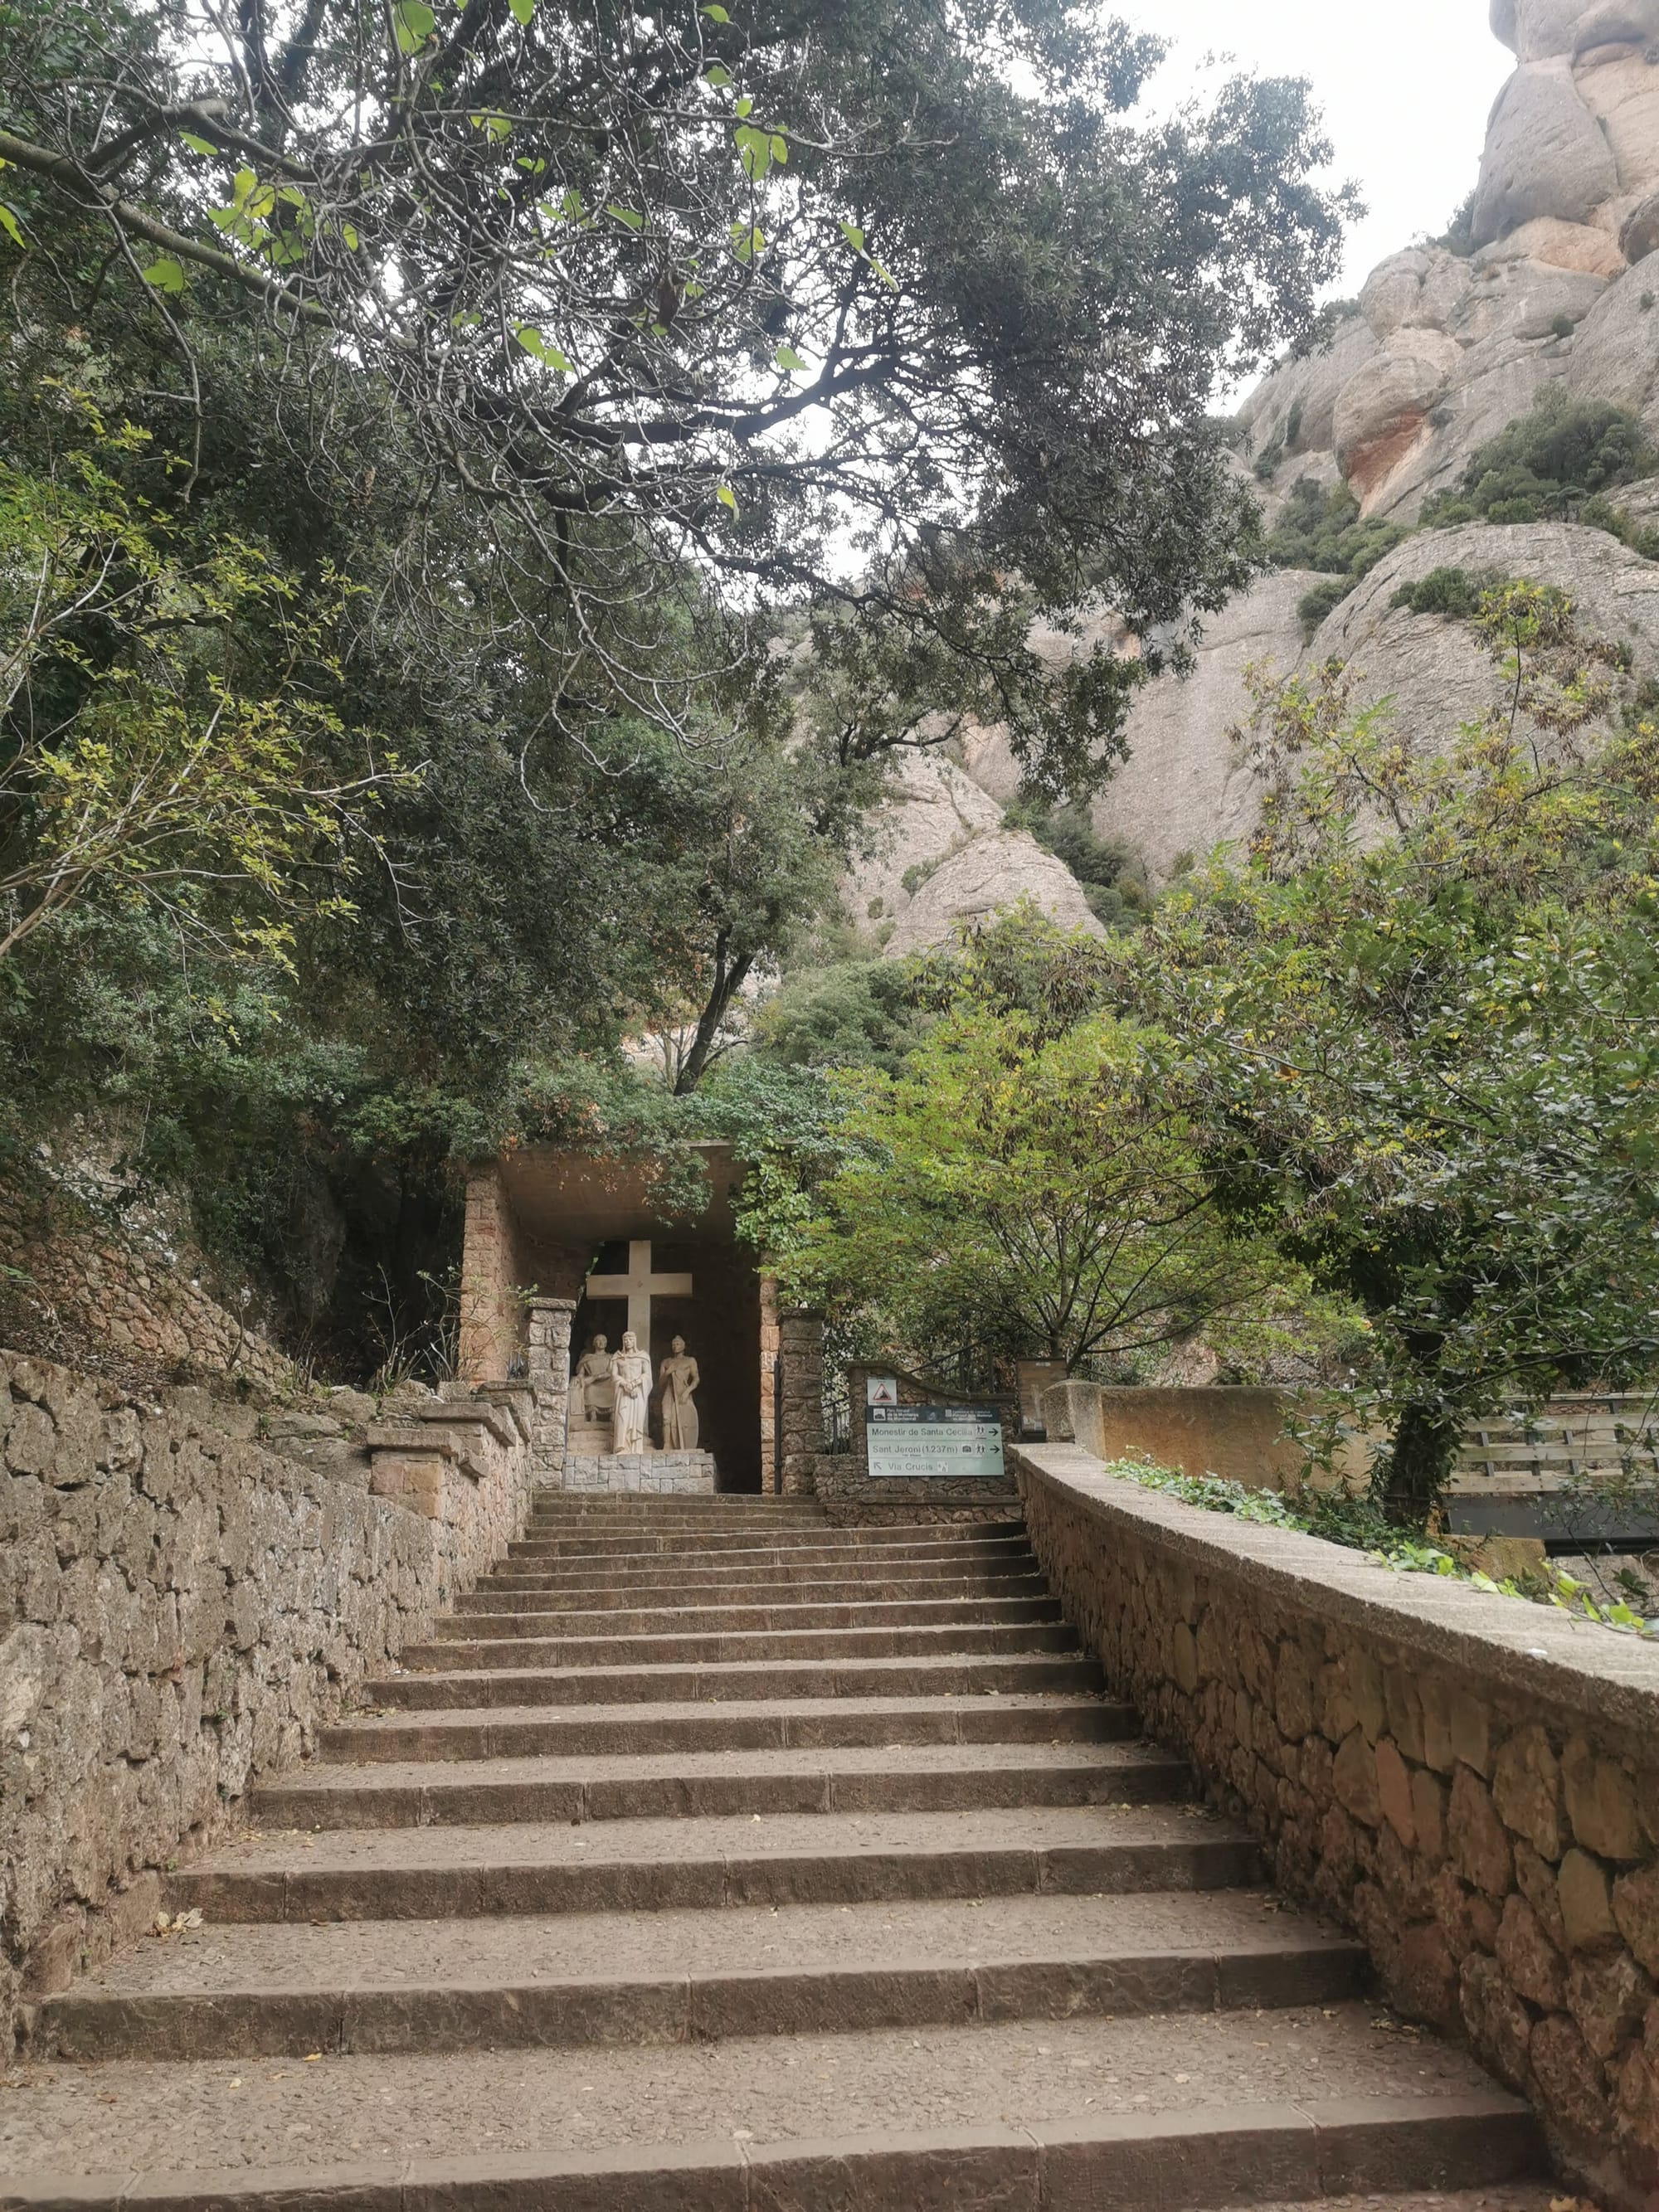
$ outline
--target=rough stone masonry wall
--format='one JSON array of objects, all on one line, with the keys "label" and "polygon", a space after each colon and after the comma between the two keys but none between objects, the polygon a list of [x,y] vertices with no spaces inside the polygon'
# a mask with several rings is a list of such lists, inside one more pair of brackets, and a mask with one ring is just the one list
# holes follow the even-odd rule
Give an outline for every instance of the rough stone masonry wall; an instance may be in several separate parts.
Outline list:
[{"label": "rough stone masonry wall", "polygon": [[1109,1686],[1138,1705],[1152,1734],[1191,1755],[1209,1797],[1261,1834],[1284,1889],[1315,1902],[1364,1939],[1389,1996],[1402,2012],[1467,2038],[1487,2065],[1540,2109],[1568,2172],[1613,2203],[1651,2209],[1659,2192],[1659,1648],[1455,1581],[1400,1574],[1318,1540],[1201,1511],[1105,1474],[1099,1460],[1072,1445],[1023,1447],[1018,1470],[1033,1545],[1067,1613],[1100,1654]]},{"label": "rough stone masonry wall", "polygon": [[0,2061],[12,2050],[19,2009],[148,1924],[157,1906],[156,1872],[224,1824],[254,1776],[306,1754],[316,1731],[364,1678],[428,1632],[440,1607],[520,1532],[529,1499],[528,1419],[512,1405],[436,1407],[417,1427],[387,1429],[371,1454],[374,1493],[214,1428],[197,1391],[147,1400],[0,1352]]},{"label": "rough stone masonry wall", "polygon": [[295,1380],[293,1366],[267,1340],[216,1300],[177,1254],[148,1250],[95,1218],[66,1195],[0,1180],[0,1264],[22,1275],[21,1299],[67,1328],[125,1356],[162,1367],[240,1374],[265,1389],[285,1389]]}]

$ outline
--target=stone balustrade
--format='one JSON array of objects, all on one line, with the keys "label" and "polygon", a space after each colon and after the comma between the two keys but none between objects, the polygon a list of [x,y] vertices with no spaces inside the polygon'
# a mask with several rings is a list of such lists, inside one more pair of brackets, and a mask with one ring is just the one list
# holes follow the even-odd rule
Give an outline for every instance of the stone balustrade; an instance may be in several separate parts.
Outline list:
[{"label": "stone balustrade", "polygon": [[1109,1474],[1098,1458],[1073,1443],[1021,1446],[1015,1462],[1034,1549],[1070,1618],[1101,1656],[1109,1688],[1139,1708],[1152,1735],[1192,1758],[1209,1800],[1254,1827],[1285,1892],[1316,1905],[1366,1942],[1385,1993],[1401,2014],[1466,2037],[1489,2068],[1540,2108],[1566,2171],[1608,2203],[1652,2212],[1659,2172],[1659,1646],[1453,1579],[1406,1574],[1314,1538],[1206,1512]]}]

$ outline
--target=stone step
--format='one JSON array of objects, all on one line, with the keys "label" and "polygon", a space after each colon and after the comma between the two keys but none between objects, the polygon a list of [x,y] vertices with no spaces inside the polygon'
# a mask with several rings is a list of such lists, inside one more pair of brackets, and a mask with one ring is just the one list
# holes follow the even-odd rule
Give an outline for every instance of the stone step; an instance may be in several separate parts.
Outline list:
[{"label": "stone step", "polygon": [[1030,1808],[957,1812],[706,1816],[610,1822],[578,1830],[565,1823],[258,1833],[166,1879],[164,1905],[169,1913],[200,1909],[209,1923],[425,1918],[1071,1894],[1248,1887],[1262,1878],[1255,1840],[1196,1806],[1139,1807]]},{"label": "stone step", "polygon": [[473,1638],[405,1647],[404,1661],[413,1669],[558,1667],[634,1668],[674,1662],[769,1662],[802,1658],[932,1656],[942,1653],[1074,1652],[1079,1646],[1075,1632],[1060,1622],[988,1624],[975,1619],[930,1626],[884,1626],[575,1638]]},{"label": "stone step", "polygon": [[780,1659],[672,1665],[520,1669],[506,1667],[386,1675],[365,1683],[362,1694],[370,1707],[425,1711],[460,1708],[628,1705],[665,1701],[728,1703],[784,1695],[793,1698],[857,1698],[911,1692],[918,1695],[980,1696],[1087,1692],[1100,1688],[1099,1662],[1085,1655],[1012,1654],[961,1653],[928,1658]]},{"label": "stone step", "polygon": [[506,1919],[215,1926],[142,1945],[37,2012],[28,2055],[42,2061],[169,2060],[696,2042],[747,2037],[1334,2003],[1363,1994],[1368,1960],[1358,1943],[1270,1911],[1260,1892],[1176,1893],[1102,1899],[1072,1896],[625,1913]]},{"label": "stone step", "polygon": [[1385,2192],[1480,2188],[1490,2212],[1510,2212],[1504,2185],[1547,2172],[1539,2125],[1524,2104],[1495,2091],[1459,2051],[1374,2033],[1370,2006],[1347,2004],[1274,2014],[1270,2025],[1241,2012],[795,2037],[628,2049],[498,2051],[257,2063],[234,2059],[47,2069],[6,2096],[5,2212],[1138,2212],[1152,2206],[1281,2205]]},{"label": "stone step", "polygon": [[545,1536],[532,1534],[507,1545],[508,1558],[602,1558],[671,1553],[679,1557],[775,1551],[794,1557],[821,1551],[827,1554],[855,1555],[896,1547],[922,1547],[933,1553],[967,1551],[1017,1544],[1023,1547],[1027,1540],[1018,1528],[999,1524],[960,1535],[942,1535],[937,1525],[907,1525],[890,1528],[784,1530],[771,1527],[669,1532],[656,1525],[603,1534],[557,1533]]},{"label": "stone step", "polygon": [[1139,1719],[1131,1708],[1098,1698],[1045,1698],[1011,1697],[867,1700],[850,1705],[823,1700],[761,1700],[708,1711],[686,1711],[683,1705],[614,1708],[604,1717],[501,1707],[458,1711],[440,1722],[421,1714],[367,1717],[321,1729],[318,1749],[323,1760],[380,1762],[507,1758],[528,1755],[599,1755],[938,1743],[1122,1741],[1139,1735]]},{"label": "stone step", "polygon": [[521,1758],[450,1763],[317,1765],[292,1778],[256,1786],[252,1816],[262,1825],[324,1829],[563,1820],[574,1822],[737,1814],[977,1810],[994,1807],[1095,1805],[1179,1802],[1190,1793],[1190,1771],[1181,1759],[1160,1750],[1115,1744],[1078,1746],[909,1746],[902,1753],[875,1748],[723,1753],[671,1757]]},{"label": "stone step", "polygon": [[881,1603],[1047,1595],[1047,1584],[1033,1565],[964,1573],[952,1564],[939,1562],[935,1570],[894,1575],[884,1568],[866,1578],[850,1576],[830,1579],[824,1568],[791,1574],[775,1570],[723,1577],[665,1578],[661,1571],[647,1582],[599,1576],[585,1579],[585,1586],[571,1589],[544,1575],[492,1576],[454,1601],[461,1614],[523,1608],[568,1612],[613,1602],[646,1608],[750,1602],[756,1592],[787,1592],[787,1603]]},{"label": "stone step", "polygon": [[[817,1499],[808,1497],[779,1497],[757,1491],[695,1495],[672,1493],[652,1494],[647,1503],[665,1515],[690,1511],[716,1512],[760,1508],[780,1514],[794,1514],[823,1517],[825,1508]],[[641,1501],[637,1493],[574,1492],[555,1486],[543,1486],[531,1492],[532,1510],[542,1511],[605,1512],[637,1507]]]},{"label": "stone step", "polygon": [[894,1601],[861,1600],[833,1603],[798,1601],[772,1605],[745,1603],[646,1608],[617,1605],[567,1613],[543,1608],[533,1593],[496,1611],[452,1613],[438,1621],[435,1632],[440,1641],[471,1642],[496,1637],[520,1638],[542,1635],[644,1637],[710,1633],[788,1632],[805,1629],[923,1627],[957,1623],[1007,1623],[1058,1622],[1060,1606],[1045,1591],[1037,1596],[933,1598]]}]

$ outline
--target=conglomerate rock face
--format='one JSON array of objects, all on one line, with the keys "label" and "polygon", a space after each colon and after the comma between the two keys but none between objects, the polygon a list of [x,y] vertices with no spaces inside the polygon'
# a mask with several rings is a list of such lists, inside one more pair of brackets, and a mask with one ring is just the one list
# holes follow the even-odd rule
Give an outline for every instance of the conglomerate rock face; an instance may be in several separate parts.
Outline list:
[{"label": "conglomerate rock face", "polygon": [[1397,546],[1304,642],[1297,601],[1316,578],[1305,572],[1282,572],[1264,578],[1217,617],[1191,678],[1159,678],[1139,698],[1132,718],[1132,750],[1095,810],[1099,828],[1137,845],[1154,877],[1165,878],[1179,859],[1249,837],[1259,816],[1261,792],[1231,735],[1251,711],[1244,671],[1254,664],[1282,673],[1334,659],[1347,664],[1357,707],[1388,697],[1399,728],[1440,740],[1504,702],[1508,687],[1466,623],[1393,605],[1396,592],[1443,566],[1550,583],[1566,592],[1583,634],[1628,647],[1632,670],[1613,687],[1622,696],[1659,667],[1659,568],[1602,531],[1553,521],[1496,528],[1481,523],[1423,532]]},{"label": "conglomerate rock face", "polygon": [[1254,453],[1284,449],[1271,484],[1280,490],[1302,476],[1346,483],[1367,514],[1412,520],[1429,494],[1453,484],[1475,449],[1527,410],[1549,386],[1632,409],[1659,432],[1659,0],[1494,0],[1493,30],[1516,52],[1519,64],[1492,108],[1472,211],[1473,252],[1462,257],[1438,245],[1415,245],[1381,264],[1328,352],[1287,364],[1266,380],[1243,411]]},{"label": "conglomerate rock face", "polygon": [[[1281,364],[1243,406],[1244,461],[1258,468],[1269,519],[1299,479],[1349,489],[1365,516],[1415,524],[1428,497],[1457,484],[1474,454],[1553,389],[1633,410],[1659,442],[1659,0],[1492,0],[1492,28],[1518,60],[1490,116],[1465,252],[1417,243],[1380,264],[1324,350]],[[1659,674],[1659,569],[1599,532],[1560,524],[1430,530],[1396,550],[1307,641],[1297,610],[1316,577],[1285,571],[1263,578],[1210,622],[1193,674],[1149,684],[1130,714],[1127,759],[1093,809],[1097,830],[1137,845],[1156,879],[1182,857],[1250,834],[1262,795],[1228,732],[1249,713],[1246,668],[1270,662],[1282,675],[1309,658],[1351,659],[1360,698],[1391,695],[1403,726],[1437,744],[1495,701],[1497,674],[1464,625],[1390,608],[1394,591],[1441,564],[1553,583],[1573,599],[1584,631],[1628,643],[1639,676]],[[1019,774],[1000,732],[974,732],[963,750],[964,775],[920,764],[889,815],[882,857],[859,874],[848,905],[893,955],[947,940],[955,921],[1030,894],[1058,921],[1085,920],[1087,905],[1063,864],[1000,823]],[[1659,521],[1659,481],[1618,495],[1639,520]]]}]

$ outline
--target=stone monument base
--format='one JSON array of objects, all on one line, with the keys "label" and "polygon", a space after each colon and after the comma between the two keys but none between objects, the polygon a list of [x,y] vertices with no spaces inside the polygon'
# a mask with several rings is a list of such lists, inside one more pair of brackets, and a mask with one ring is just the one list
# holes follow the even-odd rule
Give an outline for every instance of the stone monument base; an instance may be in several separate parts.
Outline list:
[{"label": "stone monument base", "polygon": [[579,1447],[566,1451],[562,1485],[566,1491],[617,1493],[713,1495],[716,1489],[715,1466],[712,1455],[702,1451],[625,1454],[583,1452]]}]

